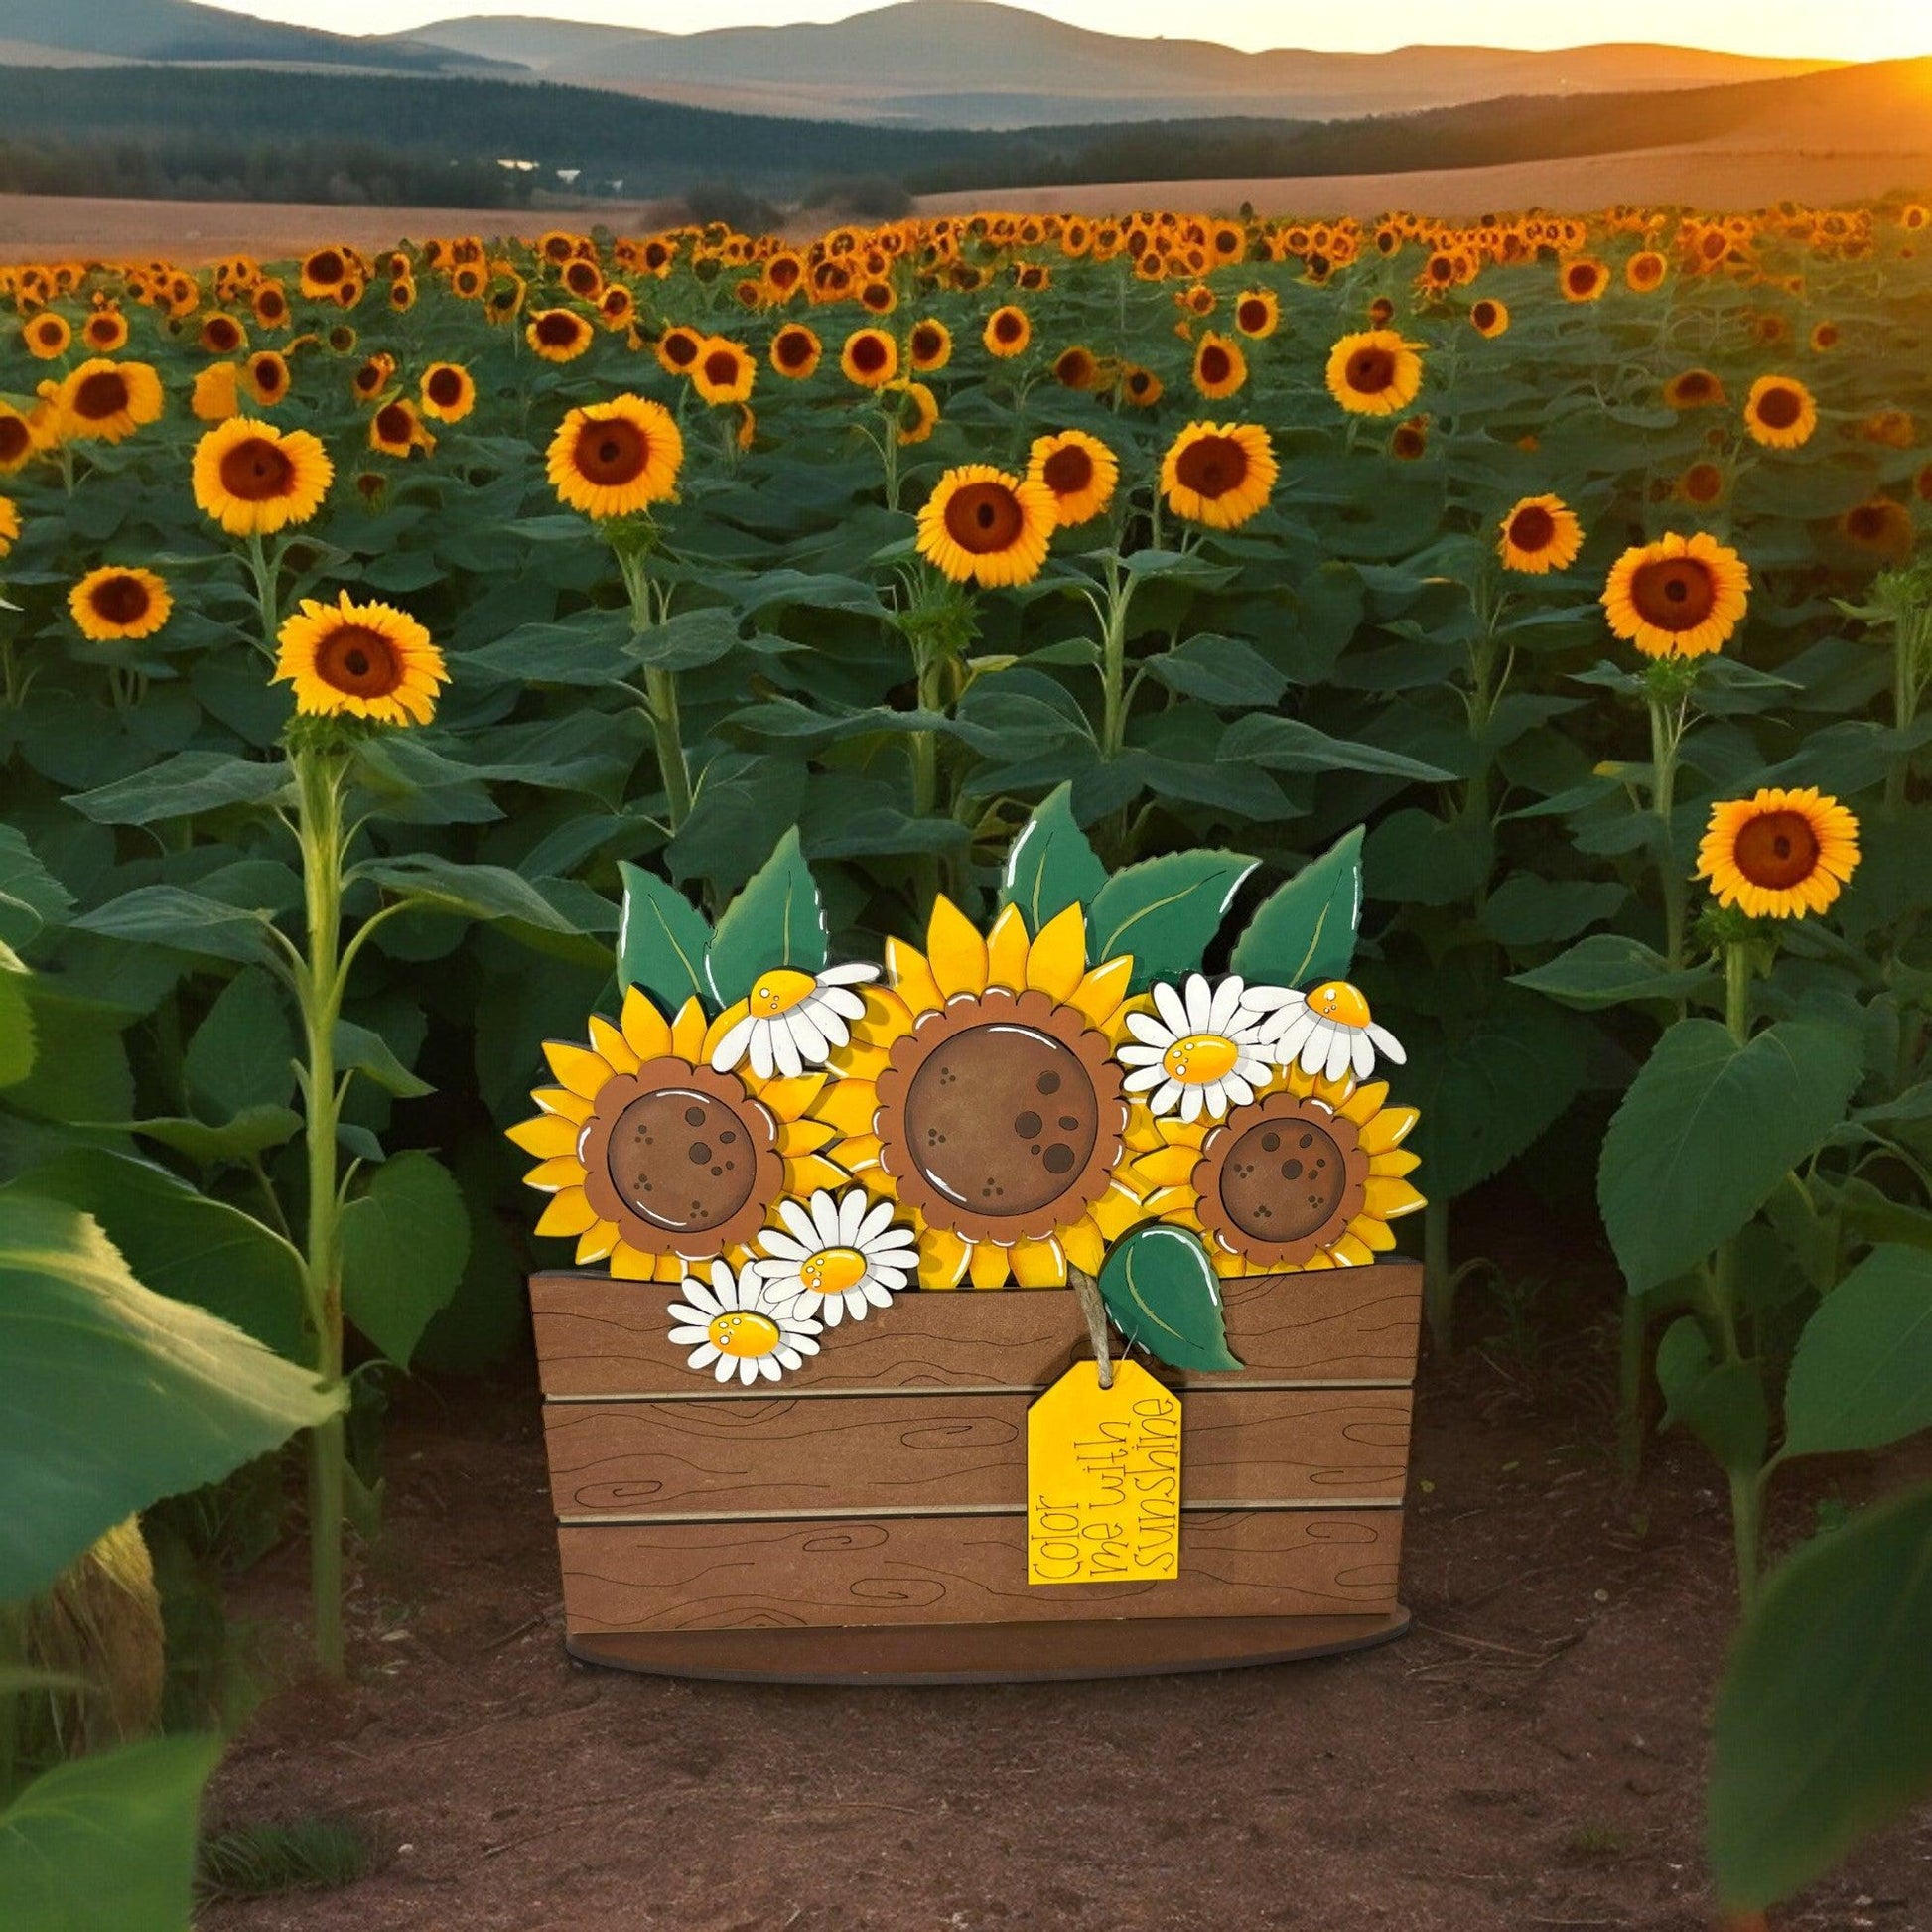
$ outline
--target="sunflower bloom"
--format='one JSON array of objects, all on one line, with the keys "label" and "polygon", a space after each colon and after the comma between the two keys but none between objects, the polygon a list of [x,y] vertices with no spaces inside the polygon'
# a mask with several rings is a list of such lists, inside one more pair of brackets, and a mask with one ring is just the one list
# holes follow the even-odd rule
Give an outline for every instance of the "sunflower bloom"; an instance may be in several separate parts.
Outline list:
[{"label": "sunflower bloom", "polygon": [[1393,330],[1377,330],[1344,336],[1330,350],[1324,378],[1330,394],[1343,409],[1354,414],[1390,415],[1407,409],[1421,389],[1423,369],[1418,349]]},{"label": "sunflower bloom", "polygon": [[562,502],[596,520],[630,515],[674,496],[684,452],[681,433],[669,412],[655,402],[629,393],[569,411],[548,448],[548,477]]},{"label": "sunflower bloom", "polygon": [[878,329],[863,328],[849,335],[841,352],[841,367],[848,380],[863,388],[878,390],[894,379],[897,372],[898,360],[897,346],[893,337]]},{"label": "sunflower bloom", "polygon": [[1765,448],[1794,449],[1809,441],[1818,426],[1818,407],[1809,389],[1795,378],[1772,375],[1758,378],[1753,384],[1744,407],[1744,427],[1753,440]]},{"label": "sunflower bloom", "polygon": [[77,366],[61,385],[57,405],[64,440],[118,443],[133,435],[139,428],[157,421],[163,412],[164,399],[159,376],[153,367],[143,362],[117,362],[96,357]]},{"label": "sunflower bloom", "polygon": [[1234,325],[1240,333],[1254,340],[1261,340],[1273,335],[1279,325],[1280,315],[1279,297],[1270,289],[1250,289],[1236,299],[1233,314]]},{"label": "sunflower bloom", "polygon": [[1613,566],[1601,598],[1612,632],[1650,657],[1695,657],[1720,650],[1745,615],[1750,585],[1749,571],[1737,553],[1703,531],[1687,537],[1671,532],[1655,543],[1627,549]]},{"label": "sunflower bloom", "polygon": [[1569,568],[1582,546],[1583,532],[1577,515],[1556,495],[1543,495],[1521,499],[1503,518],[1497,548],[1505,568],[1527,574],[1545,574]]},{"label": "sunflower bloom", "polygon": [[1752,798],[1715,804],[1700,849],[1696,877],[1708,881],[1720,903],[1755,918],[1793,918],[1828,909],[1860,861],[1858,818],[1834,798],[1812,787],[1800,789],[1762,788]]},{"label": "sunflower bloom", "polygon": [[69,604],[73,621],[84,636],[95,642],[138,640],[155,634],[166,624],[173,609],[173,599],[162,577],[147,569],[104,567],[89,572],[69,591]]},{"label": "sunflower bloom", "polygon": [[1268,431],[1257,425],[1198,422],[1185,426],[1163,458],[1160,481],[1168,504],[1179,517],[1215,528],[1231,529],[1247,521],[1267,504],[1279,474]]},{"label": "sunflower bloom", "polygon": [[1246,383],[1248,372],[1245,356],[1236,342],[1210,331],[1203,335],[1197,346],[1191,372],[1195,388],[1205,400],[1219,400],[1238,391]]},{"label": "sunflower bloom", "polygon": [[0,559],[9,553],[20,534],[21,525],[17,507],[11,499],[0,497]]},{"label": "sunflower bloom", "polygon": [[272,534],[288,526],[309,521],[320,507],[334,477],[334,466],[319,440],[305,430],[284,431],[259,420],[237,416],[203,435],[197,447],[192,468],[195,503],[232,536]]},{"label": "sunflower bloom", "polygon": [[401,726],[427,723],[433,718],[439,687],[449,680],[443,656],[420,621],[383,603],[353,604],[345,591],[335,606],[309,599],[281,625],[274,682],[291,682],[299,713],[320,716],[348,716]]},{"label": "sunflower bloom", "polygon": [[1035,439],[1030,449],[1028,479],[1043,486],[1053,497],[1057,522],[1062,528],[1083,524],[1105,511],[1114,496],[1119,475],[1118,460],[1106,444],[1084,431],[1069,430]]},{"label": "sunflower bloom", "polygon": [[525,339],[532,350],[542,359],[559,364],[572,361],[586,352],[594,340],[595,330],[590,322],[573,310],[554,308],[535,313],[526,325]]},{"label": "sunflower bloom", "polygon": [[953,582],[972,582],[987,588],[1025,584],[1037,576],[1045,560],[1051,533],[1057,520],[1053,497],[1042,483],[1007,474],[989,465],[969,465],[946,471],[918,515],[916,544],[919,554]]},{"label": "sunflower bloom", "polygon": [[1506,332],[1511,322],[1506,304],[1492,298],[1482,298],[1473,304],[1469,312],[1470,323],[1482,337],[1492,339]]},{"label": "sunflower bloom", "polygon": [[1003,359],[1019,356],[1029,345],[1032,339],[1032,322],[1026,312],[1017,305],[1004,305],[994,311],[988,320],[982,335],[983,345],[993,356]]},{"label": "sunflower bloom", "polygon": [[791,323],[780,328],[772,338],[768,351],[768,359],[773,369],[784,377],[801,380],[810,377],[817,369],[823,353],[821,339],[810,329],[801,324]]},{"label": "sunflower bloom", "polygon": [[758,367],[751,354],[736,343],[720,336],[708,339],[690,372],[693,384],[706,402],[716,405],[742,403],[750,399]]},{"label": "sunflower bloom", "polygon": [[474,379],[462,365],[449,362],[435,362],[425,370],[419,385],[420,406],[424,414],[439,422],[452,424],[462,421],[475,407],[477,391]]}]

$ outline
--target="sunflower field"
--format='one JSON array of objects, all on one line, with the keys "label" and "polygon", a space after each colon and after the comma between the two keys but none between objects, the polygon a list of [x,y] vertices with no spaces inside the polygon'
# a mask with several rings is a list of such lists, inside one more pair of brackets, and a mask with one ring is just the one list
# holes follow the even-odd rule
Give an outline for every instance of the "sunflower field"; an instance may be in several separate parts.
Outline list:
[{"label": "sunflower field", "polygon": [[[548,1132],[512,1143],[545,1047],[621,1018],[644,919],[697,945],[775,853],[810,867],[837,958],[865,959],[953,915],[987,931],[1023,836],[1176,913],[1161,971],[1224,970],[1257,909],[1295,882],[1339,909],[1320,958],[1347,1022],[1400,1044],[1422,1195],[1396,1232],[1426,1259],[1435,1343],[1454,1344],[1460,1199],[1494,1182],[1546,1225],[1549,1269],[1603,1237],[1625,1282],[1619,1385],[1628,1463],[1659,1412],[1708,1446],[1730,1488],[1742,1602],[1779,1608],[1757,1536],[1767,1483],[1791,1456],[1883,1446],[1932,1423],[1932,215],[1901,201],[1857,209],[1320,223],[1184,216],[924,218],[793,244],[711,229],[408,243],[371,261],[336,244],[289,263],[60,262],[0,272],[0,1266],[71,1285],[115,1268],[132,1334],[188,1371],[238,1350],[198,1449],[132,1403],[95,1419],[125,1449],[108,1478],[51,1499],[0,1574],[0,1597],[29,1597],[130,1512],[306,1433],[319,1652],[340,1668],[343,1529],[379,1520],[384,1373],[487,1366],[520,1346],[526,1273],[572,1251],[530,1235],[520,1184]],[[1720,1809],[1720,1877],[1752,1903],[1764,1809],[1741,1784]],[[1926,1505],[1909,1497],[1833,1540],[1903,1579]],[[90,1357],[35,1380],[13,1428],[56,1433]],[[1006,1277],[923,1245],[920,1285],[993,1287]],[[1746,1786],[1794,1745],[1731,1715]],[[602,1262],[590,1213],[547,1222]],[[32,1460],[0,1424],[0,1462]]]}]

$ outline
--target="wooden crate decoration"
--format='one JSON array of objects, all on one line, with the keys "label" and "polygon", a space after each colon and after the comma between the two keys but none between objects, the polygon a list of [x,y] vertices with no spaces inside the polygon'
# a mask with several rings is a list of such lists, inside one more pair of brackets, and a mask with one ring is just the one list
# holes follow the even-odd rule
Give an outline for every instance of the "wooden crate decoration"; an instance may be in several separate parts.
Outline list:
[{"label": "wooden crate decoration", "polygon": [[667,884],[627,866],[618,1019],[590,1018],[588,1042],[545,1046],[554,1080],[510,1137],[539,1161],[527,1179],[550,1197],[536,1232],[576,1239],[576,1269],[534,1277],[532,1295],[571,1649],[589,1660],[701,1675],[867,1680],[1091,1675],[1259,1661],[1379,1641],[1405,1626],[1396,1591],[1421,1270],[1395,1256],[1390,1222],[1423,1204],[1403,1142],[1417,1118],[1375,1073],[1403,1051],[1345,980],[1361,895],[1356,834],[1260,901],[1214,976],[1200,965],[1253,862],[1220,852],[1171,854],[1109,875],[1077,827],[1063,786],[1018,837],[984,930],[940,895],[919,949],[889,940],[882,966],[831,963],[816,883],[791,831],[714,927]]}]

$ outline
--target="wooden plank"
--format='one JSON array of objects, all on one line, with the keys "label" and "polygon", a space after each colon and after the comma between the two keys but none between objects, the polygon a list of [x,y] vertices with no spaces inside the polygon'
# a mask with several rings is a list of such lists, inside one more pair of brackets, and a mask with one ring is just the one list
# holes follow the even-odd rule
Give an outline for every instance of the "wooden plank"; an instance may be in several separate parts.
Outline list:
[{"label": "wooden plank", "polygon": [[[1024,1508],[1026,1487],[1026,1418],[1031,1398],[1024,1394],[926,1392],[906,1395],[547,1405],[545,1423],[556,1512],[563,1518],[614,1514],[628,1517]],[[1398,1502],[1403,1494],[1412,1394],[1403,1390],[1215,1390],[1188,1391],[1184,1399],[1182,1504]]]},{"label": "wooden plank", "polygon": [[[784,1381],[785,1393],[966,1388],[1035,1391],[1053,1381],[1087,1347],[1083,1322],[1069,1291],[1006,1291],[907,1294],[867,1319],[829,1332],[822,1351]],[[1395,1260],[1368,1267],[1231,1280],[1223,1284],[1230,1346],[1247,1366],[1238,1376],[1167,1376],[1182,1388],[1328,1382],[1407,1384],[1414,1376],[1421,1302],[1421,1264]],[[550,1399],[719,1395],[719,1386],[687,1369],[688,1350],[668,1343],[665,1311],[674,1291],[586,1272],[557,1272],[532,1277],[531,1296],[543,1391]]]},{"label": "wooden plank", "polygon": [[559,1531],[567,1622],[572,1638],[625,1630],[927,1624],[1210,1616],[1366,1615],[1394,1610],[1401,1528],[1399,1509],[1361,1511],[1253,1510],[1189,1514],[1183,1533],[1180,1577],[1171,1581],[1038,1587],[1026,1583],[1026,1518],[1018,1515],[568,1526]]},{"label": "wooden plank", "polygon": [[567,1648],[580,1661],[635,1671],[717,1680],[854,1685],[939,1684],[1082,1680],[1274,1664],[1359,1650],[1396,1639],[1410,1627],[1409,1611],[1400,1607],[1372,1615],[1086,1620],[1057,1622],[618,1632],[571,1637]]}]

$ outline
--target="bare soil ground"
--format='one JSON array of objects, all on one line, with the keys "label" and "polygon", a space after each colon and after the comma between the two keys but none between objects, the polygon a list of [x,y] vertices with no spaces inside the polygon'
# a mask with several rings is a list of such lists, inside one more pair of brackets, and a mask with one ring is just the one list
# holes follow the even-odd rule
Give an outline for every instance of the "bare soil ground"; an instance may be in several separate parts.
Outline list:
[{"label": "bare soil ground", "polygon": [[[351,1687],[288,1689],[257,1713],[217,1777],[216,1824],[334,1814],[363,1820],[382,1848],[372,1872],[345,1890],[211,1905],[203,1932],[885,1932],[1067,1928],[1325,1932],[1527,1932],[1540,1926],[1697,1932],[1709,1925],[1700,1841],[1707,1714],[1734,1610],[1727,1519],[1708,1462],[1666,1438],[1634,1491],[1613,1467],[1606,1325],[1549,1324],[1519,1304],[1470,1309],[1471,1350],[1423,1370],[1403,1588],[1417,1627],[1403,1642],[1350,1658],[1187,1677],[1030,1687],[853,1690],[701,1684],[591,1670],[566,1659],[535,1393],[525,1370],[495,1384],[415,1385],[389,1428],[389,1527],[354,1584]],[[1919,1932],[1932,1925],[1932,1816],[1886,1833],[1772,1927]],[[288,1549],[241,1580],[234,1606],[300,1655],[301,1553]],[[1858,1501],[1903,1474],[1848,1459],[1805,1494],[1781,1488],[1775,1533],[1787,1541],[1810,1529],[1823,1494]]]}]

